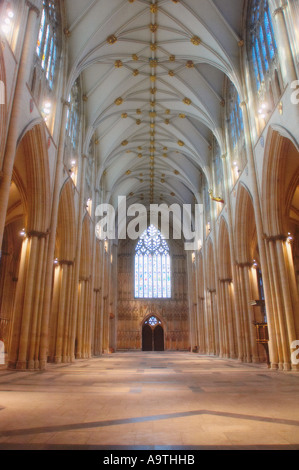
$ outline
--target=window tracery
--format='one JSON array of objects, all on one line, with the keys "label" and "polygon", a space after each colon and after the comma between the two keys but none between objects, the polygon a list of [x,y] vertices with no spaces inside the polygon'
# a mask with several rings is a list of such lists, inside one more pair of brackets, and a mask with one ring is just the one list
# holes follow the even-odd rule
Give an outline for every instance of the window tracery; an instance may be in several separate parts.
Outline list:
[{"label": "window tracery", "polygon": [[267,0],[253,0],[249,6],[248,25],[248,52],[251,64],[253,79],[254,77],[254,86],[257,92],[257,105],[261,114],[266,104],[270,110],[281,94],[280,75],[276,43],[269,5]]},{"label": "window tracery", "polygon": [[43,0],[43,7],[37,43],[36,52],[41,68],[45,75],[49,87],[52,91],[55,81],[58,59],[59,38],[58,33],[60,22],[57,2],[50,0]]},{"label": "window tracery", "polygon": [[171,298],[171,263],[168,244],[160,232],[151,224],[140,238],[135,251],[135,298]]},{"label": "window tracery", "polygon": [[60,2],[52,0],[43,0],[36,45],[34,61],[31,78],[31,91],[40,109],[42,115],[50,131],[52,131],[54,121],[56,105],[56,96],[58,78],[58,74],[61,52],[62,41],[61,34]]},{"label": "window tracery", "polygon": [[246,164],[246,154],[245,143],[244,124],[240,98],[238,92],[233,83],[229,80],[227,91],[227,118],[229,134],[229,142],[231,157],[232,179],[233,185],[237,181]]},{"label": "window tracery", "polygon": [[66,129],[68,138],[71,145],[74,150],[77,147],[79,139],[80,119],[80,110],[81,94],[80,79],[78,78],[73,86],[70,94],[68,98],[69,106],[67,117],[67,122]]}]

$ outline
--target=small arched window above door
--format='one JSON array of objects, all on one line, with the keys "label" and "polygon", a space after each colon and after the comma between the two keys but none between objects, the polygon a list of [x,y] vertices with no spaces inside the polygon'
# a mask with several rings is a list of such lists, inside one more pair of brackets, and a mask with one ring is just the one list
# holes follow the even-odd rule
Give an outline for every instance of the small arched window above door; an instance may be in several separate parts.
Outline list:
[{"label": "small arched window above door", "polygon": [[142,235],[136,247],[135,254],[135,298],[171,298],[171,263],[169,251],[169,246],[159,230],[155,226],[151,225]]}]

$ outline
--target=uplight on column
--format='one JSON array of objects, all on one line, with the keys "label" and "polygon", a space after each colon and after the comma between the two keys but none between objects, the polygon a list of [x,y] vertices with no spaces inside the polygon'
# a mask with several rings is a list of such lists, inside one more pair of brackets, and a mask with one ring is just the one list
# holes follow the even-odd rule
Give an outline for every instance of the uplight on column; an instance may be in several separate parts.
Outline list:
[{"label": "uplight on column", "polygon": [[267,115],[271,112],[270,111],[268,107],[268,104],[265,102],[263,102],[260,107],[258,111],[259,117],[262,119],[266,119]]},{"label": "uplight on column", "polygon": [[2,22],[1,28],[5,35],[7,36],[12,33],[12,28],[13,24],[12,21],[14,17],[14,13],[13,10],[9,7],[7,7],[6,12],[4,16],[4,18]]},{"label": "uplight on column", "polygon": [[75,185],[77,184],[77,164],[76,160],[72,159],[70,163],[70,167],[69,171],[71,179],[72,179]]},{"label": "uplight on column", "polygon": [[50,101],[48,101],[44,102],[44,103],[41,111],[45,122],[48,123],[49,119],[52,109],[52,105]]}]

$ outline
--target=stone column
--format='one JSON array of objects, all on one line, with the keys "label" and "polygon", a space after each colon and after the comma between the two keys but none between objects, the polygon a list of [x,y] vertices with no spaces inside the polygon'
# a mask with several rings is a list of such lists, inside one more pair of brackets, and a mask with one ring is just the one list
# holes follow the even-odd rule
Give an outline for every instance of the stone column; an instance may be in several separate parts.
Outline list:
[{"label": "stone column", "polygon": [[[85,205],[84,202],[87,159],[86,155],[82,155],[82,164],[80,178],[80,184],[79,189],[80,193],[79,200],[79,206],[77,224],[77,239],[75,261],[74,267],[73,286],[73,293],[74,291],[73,300],[73,308],[71,324],[71,343],[75,346],[77,326],[77,317],[79,305],[79,284],[80,274],[81,252],[82,237],[83,223],[83,213]],[[73,354],[73,359],[78,357],[75,350]],[[80,298],[82,294],[81,291]],[[82,283],[81,288],[82,290]]]},{"label": "stone column", "polygon": [[252,267],[252,263],[244,263],[243,268],[243,273],[244,285],[246,293],[246,300],[247,306],[246,311],[247,321],[249,332],[250,356],[252,361],[256,363],[259,362],[258,355],[258,350],[256,341],[255,330],[253,326],[254,318],[253,308],[250,304],[250,300],[252,300],[251,288],[250,283],[250,270]]},{"label": "stone column", "polygon": [[269,243],[273,277],[275,290],[275,294],[279,326],[279,334],[281,338],[281,343],[283,364],[283,368],[287,371],[290,367],[290,347],[288,343],[287,331],[283,305],[283,295],[282,297],[280,278],[279,268],[276,250],[276,242],[275,237],[271,238],[270,236]]},{"label": "stone column", "polygon": [[55,249],[56,236],[58,216],[59,205],[61,185],[63,173],[63,160],[65,145],[65,132],[67,121],[67,115],[69,108],[69,103],[64,100],[63,106],[60,137],[58,150],[57,154],[56,169],[54,184],[52,203],[51,224],[48,246],[48,253],[46,267],[46,277],[44,297],[43,312],[41,327],[40,361],[40,367],[42,370],[46,368],[49,342],[49,325],[52,293],[53,271],[53,265]]},{"label": "stone column", "polygon": [[29,79],[34,51],[36,44],[36,23],[40,12],[31,2],[27,1],[28,13],[26,30],[21,58],[19,68],[11,114],[10,122],[8,131],[6,147],[1,175],[0,188],[0,247],[2,246],[3,236],[10,190],[17,145],[20,131],[20,122],[22,118],[21,110],[26,91],[26,86]]},{"label": "stone column", "polygon": [[273,10],[273,24],[275,31],[275,36],[277,43],[277,48],[281,70],[285,87],[291,82],[297,79],[296,71],[294,63],[293,56],[290,44],[285,15],[285,10],[288,6],[286,3],[285,4]]},{"label": "stone column", "polygon": [[[233,231],[234,224],[233,222],[232,209],[231,204],[229,186],[228,187],[229,179],[228,174],[229,156],[226,154],[222,156],[222,160],[224,173],[224,177],[225,195],[228,214],[229,227],[228,231],[230,247],[231,261],[231,265],[234,289],[235,297],[234,295],[235,300],[232,313],[234,317],[234,323],[236,327],[236,336],[237,342],[236,346],[238,349],[237,354],[239,358],[243,356],[243,345],[240,341],[241,333],[240,334],[241,327],[240,323],[241,309],[241,297],[239,285],[238,278],[237,268],[235,264],[236,254],[235,243],[235,239]],[[227,149],[229,149],[229,143],[228,128],[226,124],[226,133],[225,131],[226,143]]]},{"label": "stone column", "polygon": [[40,330],[39,326],[41,321],[40,317],[42,314],[40,306],[42,304],[44,287],[43,282],[44,278],[42,269],[44,261],[47,233],[32,232],[28,234],[23,243],[19,273],[19,277],[14,308],[11,342],[9,361],[9,368],[15,368],[20,370],[33,369],[39,365],[39,360],[38,349],[40,338]]},{"label": "stone column", "polygon": [[275,331],[273,323],[272,308],[272,302],[269,281],[269,275],[266,252],[264,238],[264,234],[259,192],[255,162],[252,145],[252,141],[249,122],[247,106],[245,102],[241,102],[241,107],[243,115],[246,142],[246,146],[248,165],[252,187],[252,193],[253,197],[255,218],[259,251],[263,276],[264,288],[266,304],[268,315],[269,345],[269,352],[271,367],[273,369],[277,369],[278,365],[278,353],[275,340]]}]

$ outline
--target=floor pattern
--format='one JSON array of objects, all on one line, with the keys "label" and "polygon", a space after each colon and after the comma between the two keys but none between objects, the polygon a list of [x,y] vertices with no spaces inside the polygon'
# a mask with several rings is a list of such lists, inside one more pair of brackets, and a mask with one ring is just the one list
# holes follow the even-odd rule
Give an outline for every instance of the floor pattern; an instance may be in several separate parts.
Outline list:
[{"label": "floor pattern", "polygon": [[159,449],[274,449],[299,450],[299,372],[270,371],[265,365],[244,364],[234,361],[177,352],[151,353],[134,352],[130,353],[119,353],[89,360],[81,360],[69,365],[49,365],[45,372],[17,372],[1,368],[0,373],[0,449],[34,449],[38,450],[55,449]]}]

